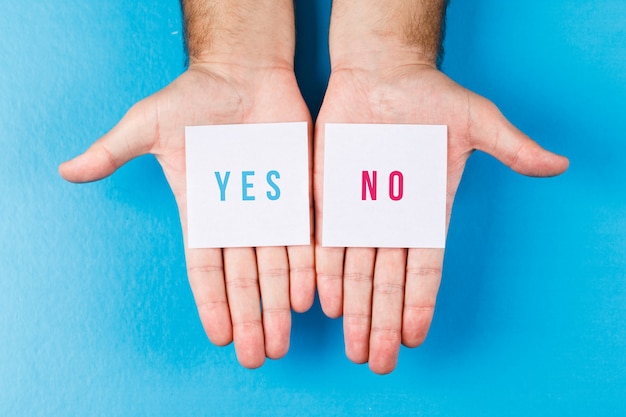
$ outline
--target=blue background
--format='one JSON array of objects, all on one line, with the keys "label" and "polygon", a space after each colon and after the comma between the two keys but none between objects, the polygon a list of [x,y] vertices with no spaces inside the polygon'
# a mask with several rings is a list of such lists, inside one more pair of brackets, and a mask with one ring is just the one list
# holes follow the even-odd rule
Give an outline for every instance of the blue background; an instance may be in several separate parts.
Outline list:
[{"label": "blue background", "polygon": [[[0,415],[12,416],[371,415],[478,416],[579,415],[626,416],[626,176],[622,159],[626,151],[626,3],[622,0],[527,1],[451,0],[443,70],[463,85],[493,100],[515,124],[548,148],[569,156],[572,165],[565,175],[552,179],[531,179],[514,174],[487,155],[476,153],[470,160],[458,194],[449,235],[443,281],[430,337],[420,349],[402,350],[396,372],[380,377],[344,358],[341,321],[325,319],[317,304],[311,311],[294,317],[291,349],[287,357],[250,372],[238,366],[232,346],[218,349],[207,342],[186,279],[181,233],[174,200],[156,161],[151,156],[138,158],[104,181],[81,186],[65,183],[57,174],[58,163],[80,152],[115,124],[131,104],[171,82],[184,68],[180,9],[176,0],[25,2],[0,0]],[[314,112],[319,107],[328,75],[327,34],[330,0],[299,0],[297,71],[306,98]]]}]

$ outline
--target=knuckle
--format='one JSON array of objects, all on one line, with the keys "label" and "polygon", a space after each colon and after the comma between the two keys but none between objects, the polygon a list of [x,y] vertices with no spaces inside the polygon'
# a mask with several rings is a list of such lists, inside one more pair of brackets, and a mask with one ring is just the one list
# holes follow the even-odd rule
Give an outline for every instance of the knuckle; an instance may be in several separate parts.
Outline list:
[{"label": "knuckle", "polygon": [[422,315],[433,315],[435,308],[435,302],[427,302],[429,303],[413,304],[405,304],[404,307],[407,313],[416,313]]},{"label": "knuckle", "polygon": [[264,306],[263,311],[263,315],[266,316],[275,317],[279,317],[283,316],[286,317],[291,315],[291,310],[287,307],[273,307],[269,308]]},{"label": "knuckle", "polygon": [[345,248],[339,247],[320,247],[323,252],[328,255],[343,255],[345,251]]},{"label": "knuckle", "polygon": [[233,329],[239,331],[246,332],[250,331],[254,331],[258,329],[262,329],[262,323],[260,319],[254,319],[250,320],[241,320],[233,322]]},{"label": "knuckle", "polygon": [[371,314],[367,313],[362,313],[344,312],[343,317],[344,315],[344,320],[345,324],[352,326],[363,326],[365,325],[369,327],[371,320]]},{"label": "knuckle", "polygon": [[257,288],[257,281],[255,278],[247,277],[232,277],[226,279],[227,286],[231,289],[246,289]]},{"label": "knuckle", "polygon": [[400,328],[386,327],[382,327],[374,326],[371,330],[372,337],[376,339],[380,344],[393,346],[401,344],[401,339],[402,337]]},{"label": "knuckle", "polygon": [[372,274],[368,273],[356,272],[353,272],[349,273],[345,273],[344,276],[345,281],[356,282],[354,283],[370,282],[374,279],[373,278]]},{"label": "knuckle", "polygon": [[259,269],[259,278],[276,278],[287,277],[289,273],[289,269],[286,267],[279,267],[275,268]]},{"label": "knuckle", "polygon": [[396,283],[379,283],[374,285],[374,293],[380,295],[395,295],[404,293],[404,284]]},{"label": "knuckle", "polygon": [[223,273],[223,267],[220,265],[191,265],[187,267],[189,275],[197,275]]},{"label": "knuckle", "polygon": [[408,277],[416,278],[433,277],[437,277],[441,276],[442,272],[442,268],[437,266],[433,267],[415,267],[407,268],[406,273]]},{"label": "knuckle", "polygon": [[199,311],[201,316],[207,315],[212,316],[216,311],[220,310],[225,306],[227,309],[228,304],[225,299],[218,299],[214,300],[205,300],[198,302],[197,307]]},{"label": "knuckle", "polygon": [[310,276],[314,276],[315,272],[315,268],[313,267],[301,267],[291,266],[289,269],[290,274],[293,275],[299,275],[299,276],[303,275]]},{"label": "knuckle", "polygon": [[521,144],[512,152],[508,159],[507,164],[509,167],[513,168],[517,167],[520,161],[522,154],[524,150],[524,146],[525,145]]},{"label": "knuckle", "polygon": [[327,272],[318,272],[317,276],[318,280],[319,281],[323,283],[331,283],[337,281],[342,281],[344,275],[340,274]]},{"label": "knuckle", "polygon": [[116,168],[122,165],[122,161],[115,155],[113,151],[108,148],[104,143],[101,147],[103,155],[104,155],[106,159],[108,164],[113,168]]}]

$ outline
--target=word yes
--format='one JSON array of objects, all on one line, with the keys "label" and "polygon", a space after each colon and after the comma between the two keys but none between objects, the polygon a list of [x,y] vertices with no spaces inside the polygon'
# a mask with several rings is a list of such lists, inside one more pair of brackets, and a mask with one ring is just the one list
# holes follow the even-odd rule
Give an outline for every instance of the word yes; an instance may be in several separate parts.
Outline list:
[{"label": "word yes", "polygon": [[[242,171],[241,176],[242,198],[243,201],[255,201],[255,196],[250,193],[254,186],[252,180],[255,175],[255,171]],[[265,178],[268,185],[271,189],[265,193],[269,200],[274,201],[278,200],[281,195],[281,190],[275,180],[280,179],[280,172],[273,170],[267,173]],[[222,173],[215,171],[215,175],[218,186],[220,190],[220,201],[226,201],[226,190],[230,177],[231,171],[226,171],[223,177]]]}]

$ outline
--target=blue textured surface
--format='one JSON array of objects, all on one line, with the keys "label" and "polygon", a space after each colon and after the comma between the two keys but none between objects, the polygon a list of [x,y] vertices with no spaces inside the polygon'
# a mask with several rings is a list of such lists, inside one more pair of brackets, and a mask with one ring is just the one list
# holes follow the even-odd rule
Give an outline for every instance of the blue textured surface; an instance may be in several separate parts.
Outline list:
[{"label": "blue textured surface", "polygon": [[[340,321],[325,318],[318,307],[294,318],[292,346],[287,357],[251,372],[238,366],[232,347],[213,348],[203,333],[186,279],[181,234],[174,200],[154,158],[140,157],[103,182],[79,186],[66,183],[57,175],[57,164],[78,153],[109,129],[135,101],[166,85],[184,69],[179,3],[175,0],[27,2],[0,1],[0,275],[0,416],[320,415],[529,416],[626,415],[626,172],[621,160],[626,152],[626,1],[541,1],[451,0],[444,70],[462,84],[494,100],[513,122],[545,146],[570,157],[571,169],[561,177],[545,180],[520,177],[482,153],[472,156],[458,195],[449,236],[443,283],[431,333],[423,348],[402,351],[397,370],[387,377],[374,376],[365,366],[352,365],[344,356]],[[304,94],[313,110],[319,108],[328,73],[326,33],[330,1],[299,0],[298,74]]]}]

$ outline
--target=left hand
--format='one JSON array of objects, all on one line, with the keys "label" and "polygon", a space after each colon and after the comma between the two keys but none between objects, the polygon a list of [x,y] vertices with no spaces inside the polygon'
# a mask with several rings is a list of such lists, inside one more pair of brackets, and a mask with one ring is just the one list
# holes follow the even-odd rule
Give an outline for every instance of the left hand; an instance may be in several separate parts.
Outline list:
[{"label": "left hand", "polygon": [[318,291],[323,310],[330,317],[344,316],[344,332],[347,356],[356,363],[368,362],[375,373],[389,373],[395,368],[401,343],[409,347],[416,347],[424,341],[432,319],[442,272],[444,249],[325,248],[320,246],[323,217],[324,133],[326,123],[435,124],[448,125],[448,165],[446,225],[448,225],[454,199],[467,159],[475,149],[489,153],[517,172],[532,176],[553,176],[564,172],[568,165],[567,159],[546,151],[512,125],[490,101],[461,87],[431,65],[421,64],[395,66],[391,62],[374,70],[356,66],[333,69],[316,127],[315,142],[314,185],[316,224],[316,263]]}]

